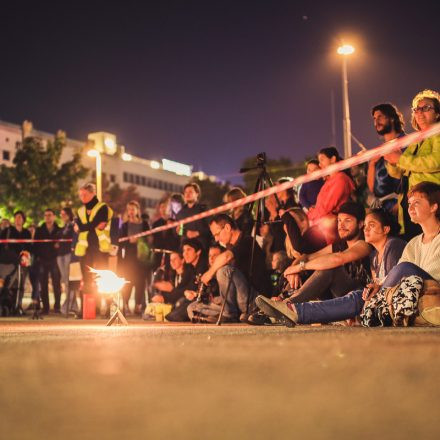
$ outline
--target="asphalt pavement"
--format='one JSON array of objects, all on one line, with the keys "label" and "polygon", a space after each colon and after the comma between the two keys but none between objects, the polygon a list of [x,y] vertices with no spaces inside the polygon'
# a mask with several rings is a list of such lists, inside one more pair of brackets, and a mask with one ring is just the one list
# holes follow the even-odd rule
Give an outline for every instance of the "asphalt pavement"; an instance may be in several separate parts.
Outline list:
[{"label": "asphalt pavement", "polygon": [[105,320],[87,321],[50,317],[38,322],[22,318],[0,319],[0,439],[6,439],[209,439],[415,439],[440,439],[439,419],[440,407],[440,328],[387,328],[369,329],[336,326],[258,327],[243,325],[225,325],[221,326],[160,324],[131,319],[129,327],[105,327]]}]

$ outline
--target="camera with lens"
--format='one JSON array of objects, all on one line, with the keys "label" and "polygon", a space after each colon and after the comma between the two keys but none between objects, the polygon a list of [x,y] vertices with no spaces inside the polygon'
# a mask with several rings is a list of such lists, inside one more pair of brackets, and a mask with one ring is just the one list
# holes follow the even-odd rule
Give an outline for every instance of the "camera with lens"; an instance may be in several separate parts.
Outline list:
[{"label": "camera with lens", "polygon": [[257,161],[257,166],[262,167],[266,165],[267,160],[266,153],[264,152],[260,152],[262,153],[258,153],[256,157]]},{"label": "camera with lens", "polygon": [[195,283],[196,283],[197,287],[197,293],[196,300],[197,302],[201,302],[204,304],[209,304],[211,300],[211,296],[209,290],[209,286],[205,284],[201,281],[201,275],[197,275]]}]

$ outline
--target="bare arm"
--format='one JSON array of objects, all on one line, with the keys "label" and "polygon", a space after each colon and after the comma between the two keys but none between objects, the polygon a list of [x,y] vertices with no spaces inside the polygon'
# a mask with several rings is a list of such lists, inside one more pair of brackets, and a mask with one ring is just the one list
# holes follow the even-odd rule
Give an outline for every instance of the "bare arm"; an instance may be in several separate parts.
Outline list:
[{"label": "bare arm", "polygon": [[367,180],[367,184],[369,189],[372,194],[374,194],[375,171],[376,163],[379,158],[371,159],[368,165]]},{"label": "bare arm", "polygon": [[233,254],[230,250],[227,250],[218,255],[213,264],[208,270],[204,275],[203,273],[201,280],[204,284],[208,284],[209,282],[220,268],[228,264],[234,259],[234,255]]},{"label": "bare arm", "polygon": [[371,251],[371,246],[362,240],[360,240],[351,247],[342,252],[334,253],[327,255],[318,256],[312,260],[307,261],[301,269],[300,264],[288,267],[284,274],[284,276],[298,273],[302,270],[321,270],[330,269],[342,266],[345,264],[367,257]]}]

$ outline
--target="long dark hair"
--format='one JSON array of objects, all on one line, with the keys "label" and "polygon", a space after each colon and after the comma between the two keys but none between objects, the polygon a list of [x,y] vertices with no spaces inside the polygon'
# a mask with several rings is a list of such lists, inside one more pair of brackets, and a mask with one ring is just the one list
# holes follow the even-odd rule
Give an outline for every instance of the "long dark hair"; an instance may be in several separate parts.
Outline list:
[{"label": "long dark hair", "polygon": [[382,208],[376,208],[368,210],[367,215],[371,215],[378,221],[379,221],[382,226],[383,227],[387,226],[391,229],[388,235],[393,236],[397,236],[400,230],[400,226],[394,217],[387,211]]}]

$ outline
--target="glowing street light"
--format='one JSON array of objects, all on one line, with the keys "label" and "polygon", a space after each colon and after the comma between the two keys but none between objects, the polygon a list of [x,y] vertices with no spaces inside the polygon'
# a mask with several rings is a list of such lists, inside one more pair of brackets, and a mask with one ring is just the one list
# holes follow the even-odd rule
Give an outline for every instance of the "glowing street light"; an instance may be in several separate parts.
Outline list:
[{"label": "glowing street light", "polygon": [[101,154],[98,150],[94,149],[91,149],[87,151],[87,155],[90,157],[94,157],[96,160],[96,179],[97,197],[101,202],[102,198],[102,161]]},{"label": "glowing street light", "polygon": [[344,157],[347,158],[352,155],[351,140],[351,127],[349,107],[348,90],[347,67],[347,56],[353,54],[355,50],[353,46],[345,44],[337,48],[337,53],[342,56],[342,80],[343,102],[343,123],[344,153]]}]

